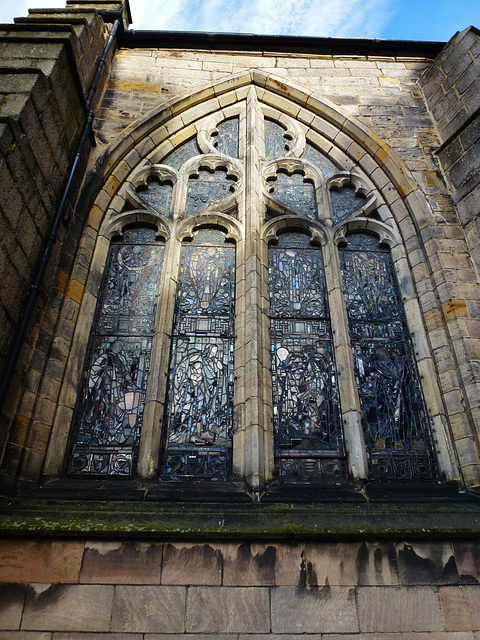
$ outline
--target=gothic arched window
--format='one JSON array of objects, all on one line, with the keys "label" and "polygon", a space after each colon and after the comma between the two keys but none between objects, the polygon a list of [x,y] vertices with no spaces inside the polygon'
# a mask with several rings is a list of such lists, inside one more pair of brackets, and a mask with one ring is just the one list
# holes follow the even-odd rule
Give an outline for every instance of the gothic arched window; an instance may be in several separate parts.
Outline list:
[{"label": "gothic arched window", "polygon": [[[103,236],[113,237],[89,344],[83,386],[73,425],[66,473],[78,476],[138,476],[163,482],[211,481],[244,483],[258,492],[269,483],[347,482],[351,480],[424,481],[438,477],[429,423],[434,412],[425,403],[408,328],[413,316],[405,313],[395,271],[405,255],[394,220],[379,191],[359,169],[344,171],[341,155],[325,150],[320,136],[290,117],[263,103],[251,91],[247,98],[205,118],[177,144],[166,138],[132,173],[120,191],[123,207],[114,208],[103,223]],[[411,275],[404,271],[403,287]]]}]

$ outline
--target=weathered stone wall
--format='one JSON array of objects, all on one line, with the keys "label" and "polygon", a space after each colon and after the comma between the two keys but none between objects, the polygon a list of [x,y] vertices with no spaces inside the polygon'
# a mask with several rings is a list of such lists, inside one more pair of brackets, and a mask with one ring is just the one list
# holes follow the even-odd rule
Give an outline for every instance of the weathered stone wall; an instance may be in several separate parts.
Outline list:
[{"label": "weathered stone wall", "polygon": [[[104,47],[104,23],[94,11],[59,10],[33,12],[26,18],[18,19],[16,24],[0,32],[0,91],[3,95],[0,104],[0,182],[2,186],[2,197],[0,203],[0,223],[2,230],[0,253],[0,366],[2,370],[14,326],[20,319],[26,293],[34,277],[34,272],[64,181],[84,119],[84,99],[98,59]],[[61,227],[60,237],[42,295],[47,296],[62,239],[66,229]],[[12,387],[4,411],[9,418],[17,396],[18,379]],[[34,345],[38,337],[38,326],[31,329],[27,342]],[[32,369],[30,385],[38,384],[38,378]],[[26,365],[31,355],[26,349],[21,364]],[[0,438],[0,449],[4,439]]]},{"label": "weathered stone wall", "polygon": [[437,153],[448,181],[452,188],[452,194],[462,224],[465,228],[471,254],[478,268],[480,267],[480,244],[479,223],[480,201],[480,31],[471,27],[455,35],[432,65],[423,74],[420,81],[429,108],[437,126],[442,145]]},{"label": "weathered stone wall", "polygon": [[178,638],[212,640],[250,640],[290,638],[314,640],[477,640],[480,636],[479,542],[389,542],[327,543],[151,542],[3,540],[0,544],[0,625],[2,640],[93,640],[107,637],[117,640],[164,640]]}]

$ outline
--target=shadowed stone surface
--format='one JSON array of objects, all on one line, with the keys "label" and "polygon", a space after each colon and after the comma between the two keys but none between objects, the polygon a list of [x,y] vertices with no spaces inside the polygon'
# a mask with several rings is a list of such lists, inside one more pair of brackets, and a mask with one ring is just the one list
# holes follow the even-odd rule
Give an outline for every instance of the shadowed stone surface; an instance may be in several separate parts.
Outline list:
[{"label": "shadowed stone surface", "polygon": [[322,587],[315,589],[280,587],[271,591],[272,613],[272,632],[277,633],[300,633],[353,632],[358,631],[358,627],[354,589],[335,587]]},{"label": "shadowed stone surface", "polygon": [[134,543],[96,542],[94,543],[86,543],[80,579],[84,583],[129,584],[160,584],[162,545],[155,543]]},{"label": "shadowed stone surface", "polygon": [[247,542],[239,545],[224,545],[223,550],[224,559],[223,580],[223,585],[265,586],[298,585],[302,562],[302,547],[298,545],[259,544]]},{"label": "shadowed stone surface", "polygon": [[187,631],[199,633],[211,632],[216,633],[267,633],[269,629],[269,600],[268,589],[251,587],[224,588],[212,587],[191,587],[188,592],[187,611]]},{"label": "shadowed stone surface", "polygon": [[328,543],[321,545],[310,543],[305,546],[305,566],[306,582],[307,586],[338,585],[342,586],[359,585],[398,585],[397,564],[397,556],[393,545],[386,543],[363,543],[346,545],[341,543]]},{"label": "shadowed stone surface", "polygon": [[26,586],[14,583],[10,584],[0,584],[0,629],[19,629],[26,592]]},{"label": "shadowed stone surface", "polygon": [[374,632],[438,631],[444,628],[443,618],[437,593],[434,589],[417,587],[406,588],[386,587],[359,587],[357,593],[360,630],[365,632],[369,631]]},{"label": "shadowed stone surface", "polygon": [[186,589],[181,587],[143,586],[117,586],[115,590],[115,598],[112,617],[112,631],[133,632],[147,633],[151,632],[180,633],[184,631],[185,602]]},{"label": "shadowed stone surface", "polygon": [[164,547],[162,574],[162,584],[183,585],[220,585],[222,578],[222,557],[221,548],[214,544],[167,543]]},{"label": "shadowed stone surface", "polygon": [[92,585],[42,585],[38,584],[29,588],[22,620],[22,628],[28,630],[36,630],[95,631],[108,631],[110,623],[113,595],[113,587]]}]

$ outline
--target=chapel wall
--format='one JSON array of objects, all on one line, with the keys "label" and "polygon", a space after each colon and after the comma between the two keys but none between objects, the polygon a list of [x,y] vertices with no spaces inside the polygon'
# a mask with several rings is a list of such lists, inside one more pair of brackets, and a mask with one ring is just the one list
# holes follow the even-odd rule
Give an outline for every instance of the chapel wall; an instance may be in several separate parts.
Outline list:
[{"label": "chapel wall", "polygon": [[[0,104],[0,225],[2,229],[0,248],[0,369],[2,373],[10,349],[15,327],[21,320],[27,293],[35,277],[38,261],[57,207],[85,117],[84,101],[108,34],[105,23],[92,8],[74,8],[34,11],[27,18],[18,18],[16,24],[0,32],[0,91],[3,95]],[[49,296],[52,283],[55,278],[57,291],[78,302],[79,294],[77,283],[68,277],[68,263],[73,249],[60,256],[62,245],[67,235],[74,243],[80,227],[69,225],[72,216],[73,200],[68,201],[34,314],[36,320],[30,327],[0,419],[0,460],[5,452],[5,443],[10,427],[14,432],[7,456],[9,464],[17,464],[27,437],[30,421],[29,417],[40,385],[54,382],[43,377],[46,358],[51,346],[49,342],[56,320],[54,316],[46,317],[42,308]],[[72,193],[80,187],[81,171],[73,184]],[[43,410],[47,416],[51,407],[44,405]],[[60,262],[61,270],[55,273],[55,268]],[[87,141],[87,154],[91,142]]]},{"label": "chapel wall", "polygon": [[480,595],[479,541],[457,540],[444,541],[395,540],[346,542],[264,541],[133,541],[6,539],[0,542],[0,636],[6,640],[23,640],[30,637],[45,640],[91,640],[110,637],[116,640],[207,640],[251,640],[291,638],[307,640],[478,640],[480,629],[478,602]]}]

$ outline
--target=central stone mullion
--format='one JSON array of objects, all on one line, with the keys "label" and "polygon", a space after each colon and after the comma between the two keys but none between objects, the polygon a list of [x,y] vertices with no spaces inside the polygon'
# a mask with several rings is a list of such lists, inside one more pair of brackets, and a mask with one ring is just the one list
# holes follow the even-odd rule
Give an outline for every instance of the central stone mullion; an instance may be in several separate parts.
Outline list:
[{"label": "central stone mullion", "polygon": [[247,97],[245,163],[245,192],[240,214],[245,231],[244,238],[238,245],[237,312],[236,389],[235,394],[236,416],[236,436],[234,442],[234,454],[235,476],[244,478],[249,488],[255,492],[260,491],[272,474],[273,444],[271,422],[272,407],[271,388],[264,382],[271,377],[265,374],[269,368],[268,333],[268,323],[264,312],[267,299],[267,261],[266,248],[260,234],[263,216],[263,203],[260,160],[261,116],[254,87]]}]

